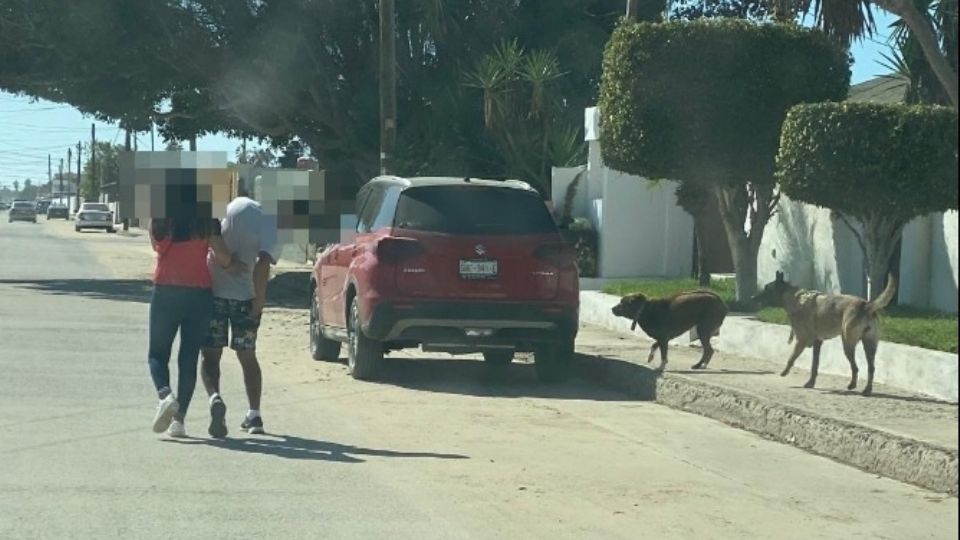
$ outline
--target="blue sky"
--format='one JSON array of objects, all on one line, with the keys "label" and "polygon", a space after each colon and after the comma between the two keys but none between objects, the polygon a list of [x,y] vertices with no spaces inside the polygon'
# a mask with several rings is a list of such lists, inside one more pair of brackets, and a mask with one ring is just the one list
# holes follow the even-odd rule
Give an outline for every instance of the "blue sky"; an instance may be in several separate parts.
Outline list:
[{"label": "blue sky", "polygon": [[[90,123],[96,123],[97,139],[123,143],[123,134],[116,125],[94,121],[70,106],[43,101],[31,104],[29,99],[0,92],[0,185],[11,185],[14,180],[32,179],[36,182],[44,182],[47,177],[47,155],[52,155],[53,173],[57,172],[61,157],[66,161],[68,148],[75,149],[78,141],[90,141]],[[856,84],[888,72],[881,55],[889,51],[887,44],[887,27],[894,19],[885,12],[879,12],[877,21],[878,33],[872,39],[864,40],[853,47],[854,60],[852,82]],[[198,139],[198,151],[225,151],[232,158],[240,142],[218,135]],[[150,133],[140,133],[138,137],[138,149],[150,150]],[[163,144],[158,135],[155,139],[156,149],[162,149]],[[75,156],[71,170],[75,169]]]}]

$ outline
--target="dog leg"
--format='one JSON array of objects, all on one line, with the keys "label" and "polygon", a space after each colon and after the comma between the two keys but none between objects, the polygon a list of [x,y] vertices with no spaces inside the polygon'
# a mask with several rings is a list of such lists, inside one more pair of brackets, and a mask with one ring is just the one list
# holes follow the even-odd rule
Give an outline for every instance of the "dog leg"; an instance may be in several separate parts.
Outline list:
[{"label": "dog leg", "polygon": [[813,344],[813,361],[812,361],[810,377],[804,385],[804,388],[814,388],[815,386],[818,373],[820,354],[823,341],[821,340],[815,340]]},{"label": "dog leg", "polygon": [[865,354],[867,359],[868,375],[867,383],[862,393],[865,396],[871,396],[875,369],[875,360],[878,344],[878,336],[872,335],[864,336],[863,343]]},{"label": "dog leg", "polygon": [[803,343],[798,340],[794,345],[794,349],[791,354],[784,369],[780,374],[783,378],[788,375],[792,369],[796,360],[804,350],[806,347]]},{"label": "dog leg", "polygon": [[663,343],[659,344],[660,351],[661,361],[660,365],[657,370],[658,372],[663,373],[667,364],[667,355],[668,343]]},{"label": "dog leg", "polygon": [[652,362],[654,358],[654,356],[659,346],[660,346],[658,342],[654,342],[654,343],[651,348],[650,352],[648,356],[647,361],[648,364]]},{"label": "dog leg", "polygon": [[691,369],[706,369],[714,353],[714,350],[710,342],[712,333],[706,328],[699,328],[697,330],[703,350],[701,358]]},{"label": "dog leg", "polygon": [[857,387],[858,379],[858,368],[855,357],[856,351],[856,341],[848,339],[844,336],[842,339],[844,353],[849,363],[851,371],[851,380],[847,388],[848,390],[852,390]]}]

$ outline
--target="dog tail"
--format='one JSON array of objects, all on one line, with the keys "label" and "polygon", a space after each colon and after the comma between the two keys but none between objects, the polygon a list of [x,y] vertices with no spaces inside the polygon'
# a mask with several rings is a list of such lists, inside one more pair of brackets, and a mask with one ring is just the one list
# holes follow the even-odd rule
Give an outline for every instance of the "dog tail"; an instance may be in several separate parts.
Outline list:
[{"label": "dog tail", "polygon": [[897,279],[891,274],[890,274],[885,288],[877,298],[871,302],[868,302],[867,309],[872,314],[877,314],[890,304],[897,290]]}]

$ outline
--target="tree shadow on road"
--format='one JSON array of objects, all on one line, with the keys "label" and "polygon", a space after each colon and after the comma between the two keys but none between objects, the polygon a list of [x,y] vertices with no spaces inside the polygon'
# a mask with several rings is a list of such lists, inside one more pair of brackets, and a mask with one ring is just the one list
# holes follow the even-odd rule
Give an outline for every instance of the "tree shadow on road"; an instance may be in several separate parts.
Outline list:
[{"label": "tree shadow on road", "polygon": [[368,456],[392,458],[439,459],[470,459],[465,455],[422,452],[404,452],[389,450],[366,448],[287,435],[266,435],[261,437],[241,439],[213,439],[205,441],[208,445],[228,450],[268,455],[289,459],[315,460],[348,463],[362,463],[366,461],[357,456]]},{"label": "tree shadow on road", "polygon": [[525,397],[578,400],[609,401],[623,401],[626,396],[583,380],[572,378],[566,382],[557,384],[546,384],[538,381],[532,363],[516,362],[507,366],[492,366],[479,359],[449,357],[431,358],[387,357],[384,361],[383,370],[377,379],[378,383],[421,391],[484,397],[518,398]]},{"label": "tree shadow on road", "polygon": [[153,288],[152,281],[144,279],[57,279],[36,280],[2,279],[0,285],[12,285],[20,288],[57,295],[79,296],[97,299],[149,303]]}]

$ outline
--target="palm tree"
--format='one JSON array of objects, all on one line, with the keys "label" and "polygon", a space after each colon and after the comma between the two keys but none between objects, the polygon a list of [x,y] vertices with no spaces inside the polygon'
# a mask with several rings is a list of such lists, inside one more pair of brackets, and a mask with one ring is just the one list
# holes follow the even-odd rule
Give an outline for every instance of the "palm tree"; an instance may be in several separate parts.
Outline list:
[{"label": "palm tree", "polygon": [[942,0],[918,2],[914,0],[800,0],[799,11],[804,14],[813,13],[817,23],[828,35],[848,45],[853,41],[871,35],[875,27],[872,9],[879,8],[897,15],[915,39],[931,69],[943,88],[953,108],[958,110],[958,77],[956,47],[958,0]]}]

